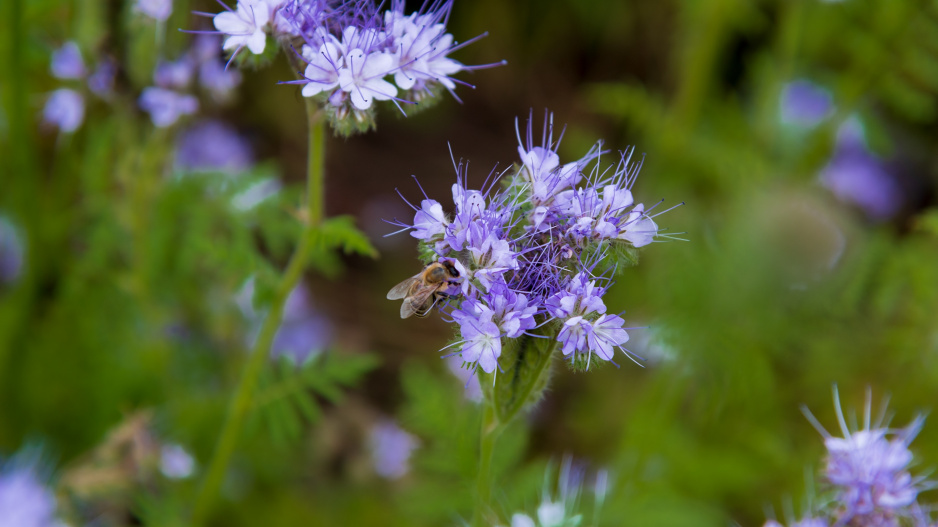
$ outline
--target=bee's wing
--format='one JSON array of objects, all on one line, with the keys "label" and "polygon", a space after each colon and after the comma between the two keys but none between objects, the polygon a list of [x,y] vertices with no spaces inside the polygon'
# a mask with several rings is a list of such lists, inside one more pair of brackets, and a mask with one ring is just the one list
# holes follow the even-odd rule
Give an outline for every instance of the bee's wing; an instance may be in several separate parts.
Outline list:
[{"label": "bee's wing", "polygon": [[417,278],[416,276],[404,280],[392,288],[387,294],[387,299],[392,300],[396,300],[406,298],[410,293],[412,285]]},{"label": "bee's wing", "polygon": [[419,289],[412,295],[404,299],[401,308],[401,318],[407,318],[415,314],[425,313],[428,310],[427,303],[434,291],[433,287],[424,287]]}]

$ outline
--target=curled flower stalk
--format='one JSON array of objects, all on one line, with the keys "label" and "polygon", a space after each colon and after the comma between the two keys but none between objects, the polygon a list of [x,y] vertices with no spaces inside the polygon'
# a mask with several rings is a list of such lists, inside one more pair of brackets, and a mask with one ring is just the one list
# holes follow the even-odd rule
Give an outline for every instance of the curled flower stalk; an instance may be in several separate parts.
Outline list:
[{"label": "curled flower stalk", "polygon": [[442,299],[433,304],[457,327],[458,339],[445,348],[480,376],[484,396],[480,448],[477,525],[490,498],[490,466],[494,443],[502,429],[526,408],[537,402],[547,386],[555,356],[577,371],[586,371],[606,362],[615,364],[617,350],[636,363],[640,359],[625,347],[630,329],[619,314],[609,313],[603,299],[615,274],[636,262],[637,249],[669,236],[659,230],[651,207],[635,202],[632,191],[641,163],[632,163],[632,150],[623,151],[612,167],[602,165],[606,152],[599,142],[580,159],[562,164],[557,151],[562,133],[555,134],[551,114],[546,114],[539,144],[534,139],[533,119],[529,118],[525,138],[518,134],[520,163],[504,171],[493,170],[478,189],[470,186],[466,162],[455,163],[457,179],[452,188],[452,209],[448,214],[442,203],[426,195],[414,208],[412,222],[392,221],[417,240],[419,253],[428,265],[436,261],[455,270],[448,282],[438,286]]}]

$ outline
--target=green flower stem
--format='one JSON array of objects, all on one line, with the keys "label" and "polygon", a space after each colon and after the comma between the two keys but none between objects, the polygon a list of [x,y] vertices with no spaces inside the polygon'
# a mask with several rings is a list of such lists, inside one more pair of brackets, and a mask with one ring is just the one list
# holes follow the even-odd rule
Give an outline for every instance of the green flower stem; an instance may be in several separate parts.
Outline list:
[{"label": "green flower stem", "polygon": [[[482,421],[480,431],[480,458],[477,485],[478,500],[474,513],[474,526],[483,527],[492,523],[486,523],[485,514],[491,509],[492,481],[491,466],[497,439],[502,432],[531,400],[535,390],[539,387],[543,390],[546,386],[546,379],[553,354],[557,344],[556,335],[552,335],[547,349],[540,353],[530,376],[523,385],[507,409],[500,408],[496,400],[491,375],[480,373],[480,382],[484,396]],[[531,346],[537,346],[537,340],[530,340]]]},{"label": "green flower stem", "polygon": [[316,231],[322,223],[324,204],[324,186],[325,122],[315,105],[307,103],[309,126],[308,199],[306,213],[308,217],[299,242],[277,287],[275,295],[230,406],[229,411],[204,480],[194,506],[192,522],[197,527],[203,525],[213,503],[217,498],[226,470],[234,451],[245,418],[252,406],[252,400],[260,374],[269,356],[273,340],[282,320],[283,310],[288,296],[300,280],[313,245]]},{"label": "green flower stem", "polygon": [[480,374],[480,382],[489,385],[487,389],[483,387],[484,396],[482,421],[480,432],[480,455],[479,470],[477,478],[477,490],[478,500],[474,514],[474,526],[479,527],[485,527],[485,513],[489,508],[489,504],[491,500],[492,482],[491,467],[496,441],[505,426],[499,422],[491,387],[487,381],[491,376]]}]

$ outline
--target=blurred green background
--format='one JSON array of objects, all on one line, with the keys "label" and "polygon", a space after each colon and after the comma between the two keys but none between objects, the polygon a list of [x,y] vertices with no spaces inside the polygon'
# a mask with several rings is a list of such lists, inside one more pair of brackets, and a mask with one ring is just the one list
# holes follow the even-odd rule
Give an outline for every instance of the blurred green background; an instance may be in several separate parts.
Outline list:
[{"label": "blurred green background", "polygon": [[[402,320],[385,291],[420,269],[413,239],[381,221],[412,214],[394,190],[419,201],[413,173],[430,196],[445,203],[455,178],[450,155],[470,160],[470,185],[517,160],[514,120],[549,109],[567,127],[559,153],[564,163],[578,158],[599,138],[613,151],[632,145],[646,158],[634,192],[638,202],[687,203],[655,220],[687,240],[652,244],[638,266],[621,275],[607,303],[634,327],[632,349],[649,360],[575,375],[559,367],[544,401],[498,443],[496,499],[506,520],[514,510],[532,510],[540,500],[546,464],[567,454],[613,474],[600,525],[762,525],[768,509],[802,511],[807,478],[820,468],[824,444],[798,408],[805,404],[829,430],[836,430],[830,386],[838,384],[846,408],[862,408],[865,387],[890,398],[897,426],[933,408],[938,392],[938,158],[938,1],[753,1],[456,0],[448,29],[460,41],[488,31],[490,35],[453,55],[467,65],[507,60],[507,66],[457,76],[476,85],[411,118],[380,111],[377,131],[327,144],[327,215],[353,215],[381,254],[379,258],[340,254],[314,262],[303,285],[331,337],[311,368],[272,366],[226,482],[212,525],[457,525],[472,514],[478,411],[437,353],[454,331],[436,317]],[[187,176],[173,168],[172,147],[185,123],[161,131],[135,105],[136,94],[150,82],[159,28],[133,14],[130,1],[68,2],[7,0],[3,4],[0,212],[19,232],[24,265],[16,278],[0,284],[0,457],[39,443],[58,474],[60,504],[74,522],[96,516],[102,525],[169,525],[183,517],[212,448],[249,342],[251,323],[234,299],[253,275],[262,307],[264,287],[284,266],[295,239],[305,173],[306,123],[298,87],[275,84],[293,77],[282,54],[268,68],[245,72],[232,105],[204,105],[199,116],[223,119],[248,138],[258,164],[237,179],[222,173]],[[49,54],[67,40],[77,40],[87,63],[108,55],[120,62],[115,99],[89,101],[84,126],[70,136],[39,125],[47,93],[63,84],[49,74]],[[371,466],[370,429],[390,417],[417,440],[406,476],[382,479]],[[218,11],[215,3],[177,1],[165,33],[165,56],[172,59],[188,47],[191,36],[174,29],[207,27],[190,10]],[[162,442],[183,444],[196,460],[194,475],[173,480],[139,460]],[[829,98],[829,107],[810,123],[791,117],[792,82],[801,80]],[[230,206],[231,197],[267,177],[282,181],[283,191],[247,212]],[[921,470],[938,464],[938,425],[928,422],[913,446]],[[861,129],[861,162],[838,166],[847,131]],[[848,197],[892,195],[888,214],[876,214]],[[820,174],[841,174],[837,189]]]}]

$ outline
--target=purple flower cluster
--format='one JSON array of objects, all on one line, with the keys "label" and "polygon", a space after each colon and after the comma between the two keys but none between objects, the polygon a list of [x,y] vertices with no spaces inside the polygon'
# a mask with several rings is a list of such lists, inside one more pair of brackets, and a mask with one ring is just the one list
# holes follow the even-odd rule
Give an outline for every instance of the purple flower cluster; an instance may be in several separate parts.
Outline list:
[{"label": "purple flower cluster", "polygon": [[610,283],[609,276],[621,255],[629,255],[658,236],[658,227],[643,205],[634,203],[631,191],[640,166],[630,163],[631,151],[623,153],[616,167],[600,169],[601,144],[597,144],[582,159],[561,165],[550,117],[544,126],[540,145],[534,145],[532,122],[529,118],[526,141],[519,140],[520,167],[491,175],[481,190],[468,189],[464,164],[457,165],[457,183],[452,186],[454,214],[446,214],[441,203],[426,196],[416,208],[413,223],[396,222],[417,239],[424,259],[451,263],[459,273],[458,286],[449,287],[448,315],[459,325],[461,358],[489,373],[496,370],[505,340],[531,336],[554,339],[562,354],[578,368],[588,369],[593,355],[610,362],[616,349],[622,349],[629,337],[621,317],[608,313],[602,298]]},{"label": "purple flower cluster", "polygon": [[327,108],[334,125],[350,116],[361,123],[370,123],[371,117],[368,113],[375,101],[391,100],[400,107],[399,102],[418,103],[437,96],[443,88],[453,93],[457,82],[452,76],[461,71],[486,67],[480,66],[469,67],[450,58],[450,54],[476,39],[457,45],[452,35],[446,32],[446,23],[452,7],[452,0],[435,0],[417,12],[405,14],[405,1],[393,0],[389,9],[382,13],[371,0],[238,0],[236,7],[213,16],[214,27],[225,37],[223,49],[236,54],[245,48],[255,55],[264,53],[269,35],[298,49],[297,56],[304,64],[301,79],[287,83],[301,85],[303,97],[316,97]]},{"label": "purple flower cluster", "polygon": [[[792,526],[810,527],[856,525],[860,526],[893,527],[908,525],[919,527],[933,526],[923,509],[917,502],[919,492],[931,487],[923,478],[914,478],[907,469],[914,458],[908,447],[922,427],[925,418],[918,416],[906,428],[894,429],[884,424],[885,416],[881,415],[875,423],[871,423],[871,392],[867,392],[863,429],[852,431],[847,426],[835,387],[834,392],[835,406],[843,438],[833,436],[805,409],[805,414],[823,436],[827,454],[823,474],[833,493],[831,503],[814,518],[809,518]],[[779,527],[778,523],[770,520],[765,527]]]},{"label": "purple flower cluster", "polygon": [[[90,91],[100,98],[108,99],[112,94],[116,67],[111,59],[103,58],[93,72],[86,67],[79,48],[75,42],[69,41],[51,54],[50,73],[58,79],[69,82],[84,81]],[[85,98],[80,87],[73,88],[60,88],[52,92],[47,100],[43,110],[43,122],[58,129],[62,132],[71,133],[77,130],[83,122],[85,114]]]}]

